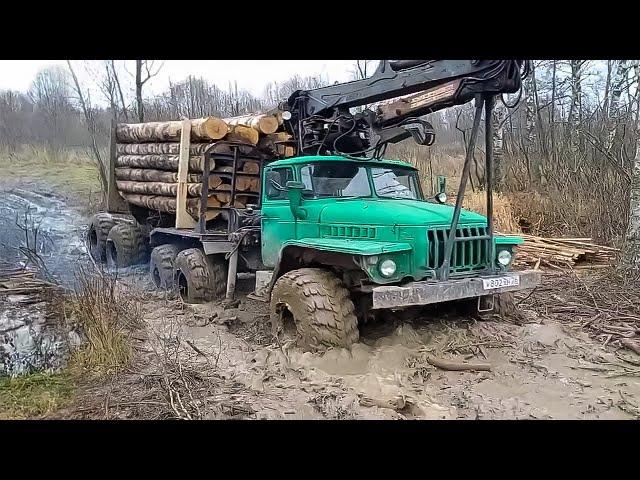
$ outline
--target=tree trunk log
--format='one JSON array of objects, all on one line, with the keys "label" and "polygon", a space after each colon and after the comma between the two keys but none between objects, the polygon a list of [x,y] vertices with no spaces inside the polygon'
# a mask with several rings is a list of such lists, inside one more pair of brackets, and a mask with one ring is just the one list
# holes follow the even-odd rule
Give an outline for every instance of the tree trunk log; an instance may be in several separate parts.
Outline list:
[{"label": "tree trunk log", "polygon": [[[178,172],[179,156],[162,154],[163,155],[126,155],[118,156],[116,160],[116,167],[124,167],[147,168]],[[203,171],[202,161],[202,157],[198,156],[193,156],[189,158],[189,171],[199,173]],[[211,165],[212,170],[216,165]]]},{"label": "tree trunk log", "polygon": [[240,191],[248,191],[257,193],[259,188],[259,179],[254,177],[236,176],[236,189]]},{"label": "tree trunk log", "polygon": [[260,166],[258,162],[250,161],[245,161],[243,166],[241,171],[245,173],[258,174],[260,170]]},{"label": "tree trunk log", "polygon": [[[182,121],[169,121],[167,122],[153,122],[133,124],[118,124],[116,128],[116,137],[118,142],[123,143],[140,143],[149,142],[180,141]],[[192,140],[217,140],[222,138],[229,132],[229,128],[227,124],[224,120],[214,117],[207,117],[198,119],[191,120],[191,136]]]},{"label": "tree trunk log", "polygon": [[[153,210],[169,213],[176,213],[176,199],[170,197],[146,195],[125,193],[121,193],[121,196],[128,202],[132,204]],[[198,211],[200,199],[187,199],[187,206],[191,212],[196,212]]]},{"label": "tree trunk log", "polygon": [[482,371],[491,371],[491,365],[487,363],[480,363],[458,362],[451,360],[439,358],[429,355],[427,357],[427,362],[434,366],[443,370],[452,371],[465,371],[469,370]]},{"label": "tree trunk log", "polygon": [[[176,141],[171,143],[120,143],[116,145],[116,151],[118,155],[146,155],[150,154],[157,155],[167,154],[172,155],[179,155],[180,151],[180,144]],[[210,143],[192,143],[190,146],[190,155],[194,156],[203,154],[207,147],[215,144],[212,142]]]},{"label": "tree trunk log", "polygon": [[229,126],[236,126],[240,125],[252,128],[262,134],[272,134],[278,129],[279,125],[278,120],[275,116],[262,114],[264,115],[248,115],[230,118],[225,119],[225,120]]},{"label": "tree trunk log", "polygon": [[242,125],[237,125],[229,127],[230,131],[229,133],[225,138],[226,140],[242,142],[246,142],[252,145],[257,145],[259,138],[259,132],[251,127],[247,127]]},{"label": "tree trunk log", "polygon": [[[177,183],[143,182],[127,181],[117,181],[117,186],[120,192],[145,195],[162,196],[174,197],[177,195],[178,185]],[[202,190],[202,185],[199,183],[187,183],[187,194],[191,197],[200,197]]]},{"label": "tree trunk log", "polygon": [[[115,175],[117,180],[141,182],[152,182],[173,183],[177,183],[177,172],[173,172],[151,169],[137,169],[125,167],[120,167],[115,169]],[[190,174],[187,181],[191,183],[198,183],[202,181],[202,175],[196,174]]]}]

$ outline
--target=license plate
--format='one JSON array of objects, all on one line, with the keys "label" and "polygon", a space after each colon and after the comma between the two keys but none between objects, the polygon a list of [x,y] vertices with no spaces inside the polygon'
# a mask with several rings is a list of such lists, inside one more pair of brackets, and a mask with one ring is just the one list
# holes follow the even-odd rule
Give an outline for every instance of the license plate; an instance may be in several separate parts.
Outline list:
[{"label": "license plate", "polygon": [[509,276],[505,277],[499,277],[487,279],[483,279],[483,286],[484,290],[488,290],[506,287],[514,286],[518,286],[520,282],[519,276]]}]

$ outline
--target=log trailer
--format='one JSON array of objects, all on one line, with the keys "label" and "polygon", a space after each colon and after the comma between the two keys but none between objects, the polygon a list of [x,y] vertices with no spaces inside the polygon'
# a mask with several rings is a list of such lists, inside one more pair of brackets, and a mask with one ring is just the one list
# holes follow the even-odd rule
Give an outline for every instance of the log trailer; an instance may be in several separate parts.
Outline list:
[{"label": "log trailer", "polygon": [[[539,271],[510,271],[519,237],[494,237],[492,207],[492,109],[497,95],[518,92],[529,62],[520,60],[383,60],[371,78],[309,90],[296,91],[278,108],[286,129],[294,141],[297,155],[289,158],[267,154],[244,142],[222,140],[199,152],[201,173],[200,199],[186,199],[187,178],[190,174],[190,121],[182,121],[174,216],[129,203],[119,196],[114,178],[116,125],[112,129],[112,147],[107,211],[94,216],[89,227],[89,242],[93,258],[122,267],[149,261],[150,276],[158,288],[177,288],[185,302],[196,303],[233,298],[238,272],[256,274],[256,294],[270,303],[270,317],[275,334],[291,331],[305,346],[316,347],[330,345],[348,347],[359,339],[358,325],[375,316],[377,312],[452,301],[471,301],[480,310],[490,309],[499,294],[535,287],[540,281]],[[445,204],[446,195],[443,189],[433,198],[424,198],[417,169],[405,162],[383,159],[387,145],[412,137],[420,145],[432,145],[435,133],[424,115],[475,100],[475,116],[455,206]],[[485,115],[487,217],[461,209],[483,110]],[[212,165],[229,165],[228,203],[211,202],[210,178]],[[252,196],[237,189],[238,183],[252,177],[260,179],[260,189]],[[244,162],[260,165],[253,173],[240,173]],[[354,108],[376,104],[357,112]]]}]

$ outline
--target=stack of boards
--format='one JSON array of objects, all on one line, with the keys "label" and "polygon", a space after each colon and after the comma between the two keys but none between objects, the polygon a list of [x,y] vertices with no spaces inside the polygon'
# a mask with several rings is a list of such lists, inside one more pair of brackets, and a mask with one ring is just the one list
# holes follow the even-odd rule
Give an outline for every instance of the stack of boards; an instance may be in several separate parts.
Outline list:
[{"label": "stack of boards", "polygon": [[[247,203],[255,203],[260,190],[260,162],[250,152],[258,152],[272,158],[287,158],[295,155],[295,148],[290,135],[282,130],[282,117],[278,114],[259,114],[224,119],[209,117],[190,120],[191,129],[186,190],[187,194],[186,207],[188,212],[194,219],[198,219],[203,176],[203,152],[213,145],[216,153],[232,154],[230,143],[243,145],[237,150],[248,153],[246,157],[239,155],[236,165],[236,179],[233,203],[236,208],[244,208]],[[115,179],[118,192],[130,204],[156,211],[176,214],[178,202],[178,168],[180,160],[182,121],[168,121],[131,124],[117,124],[116,129],[116,146]],[[230,193],[233,169],[233,159],[223,159],[211,164],[208,185],[208,207],[230,206],[232,201]],[[207,213],[207,219],[214,218],[216,214]]]}]

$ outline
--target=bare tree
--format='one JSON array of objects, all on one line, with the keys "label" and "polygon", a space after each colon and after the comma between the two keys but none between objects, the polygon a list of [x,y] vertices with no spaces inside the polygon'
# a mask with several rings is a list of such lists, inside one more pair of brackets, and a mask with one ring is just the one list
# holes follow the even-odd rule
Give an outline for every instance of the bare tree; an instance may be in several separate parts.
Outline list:
[{"label": "bare tree", "polygon": [[142,91],[145,84],[159,73],[164,63],[164,62],[157,66],[155,61],[145,60],[136,60],[135,82],[136,92],[136,100],[138,119],[139,122],[144,122],[144,107]]},{"label": "bare tree", "polygon": [[88,92],[84,94],[74,70],[72,66],[71,61],[67,60],[67,64],[74,83],[76,98],[80,105],[84,116],[86,127],[90,136],[90,150],[94,157],[97,164],[103,190],[105,193],[108,187],[106,167],[99,149],[97,139],[98,134],[97,129],[97,124],[94,112],[91,107],[90,96]]},{"label": "bare tree", "polygon": [[46,68],[38,72],[29,89],[28,94],[38,112],[38,119],[42,119],[44,124],[34,130],[39,131],[51,152],[57,154],[60,148],[67,140],[63,135],[63,122],[69,118],[70,106],[68,101],[70,90],[68,73],[63,67],[56,66]]}]

